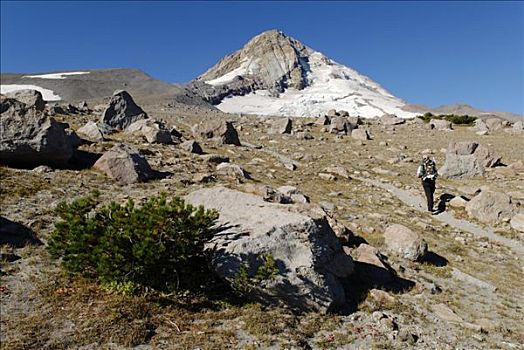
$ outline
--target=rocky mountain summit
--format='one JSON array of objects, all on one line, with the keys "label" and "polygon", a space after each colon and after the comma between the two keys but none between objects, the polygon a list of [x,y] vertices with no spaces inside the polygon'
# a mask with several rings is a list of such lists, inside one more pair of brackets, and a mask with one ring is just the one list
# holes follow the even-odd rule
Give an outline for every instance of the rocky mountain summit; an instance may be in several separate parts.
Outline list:
[{"label": "rocky mountain summit", "polygon": [[189,87],[224,112],[290,116],[320,116],[324,111],[334,108],[347,110],[352,114],[368,117],[381,116],[385,114],[396,114],[403,117],[414,117],[413,113],[401,109],[406,103],[392,95],[374,81],[350,68],[333,61],[323,54],[307,47],[297,40],[292,38],[277,30],[271,30],[254,37],[240,50],[224,58],[216,65],[192,82]]}]

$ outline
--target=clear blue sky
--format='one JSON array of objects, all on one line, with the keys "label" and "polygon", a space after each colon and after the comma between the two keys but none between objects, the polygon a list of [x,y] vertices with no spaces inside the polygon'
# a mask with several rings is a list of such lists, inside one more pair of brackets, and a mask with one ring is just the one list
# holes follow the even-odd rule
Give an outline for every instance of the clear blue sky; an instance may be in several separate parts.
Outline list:
[{"label": "clear blue sky", "polygon": [[377,2],[315,2],[166,2],[25,2],[1,1],[1,72],[44,72],[93,68],[134,67],[166,82],[186,82],[202,73],[224,56],[242,47],[253,36],[268,29],[278,29],[337,61],[353,68],[375,80],[395,95],[411,103],[419,103],[431,106],[463,102],[482,109],[505,111],[524,114],[524,56],[524,2],[512,2]]}]

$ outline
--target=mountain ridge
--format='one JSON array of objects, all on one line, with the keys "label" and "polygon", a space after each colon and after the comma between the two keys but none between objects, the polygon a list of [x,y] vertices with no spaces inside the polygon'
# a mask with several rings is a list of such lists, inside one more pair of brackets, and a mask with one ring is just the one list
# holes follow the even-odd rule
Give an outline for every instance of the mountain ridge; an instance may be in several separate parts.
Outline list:
[{"label": "mountain ridge", "polygon": [[346,110],[351,114],[372,117],[387,114],[396,114],[402,117],[412,117],[428,112],[435,114],[465,114],[479,116],[497,116],[511,120],[520,120],[524,116],[510,112],[484,111],[463,103],[431,107],[418,104],[411,104],[395,96],[375,81],[353,69],[338,63],[320,52],[316,51],[278,30],[270,30],[256,35],[239,50],[225,56],[214,65],[188,83],[172,84],[154,78],[138,68],[112,68],[56,71],[40,73],[1,73],[2,92],[7,92],[6,86],[38,87],[48,93],[48,100],[76,101],[106,99],[117,89],[124,89],[134,96],[152,101],[173,102],[214,109],[216,107],[224,112],[284,116],[311,116],[320,115],[331,109]]}]

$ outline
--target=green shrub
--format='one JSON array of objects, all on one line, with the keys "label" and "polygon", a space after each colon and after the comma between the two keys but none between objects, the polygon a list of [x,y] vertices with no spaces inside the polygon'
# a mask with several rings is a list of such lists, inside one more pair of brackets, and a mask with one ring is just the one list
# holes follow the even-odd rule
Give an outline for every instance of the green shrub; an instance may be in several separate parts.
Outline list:
[{"label": "green shrub", "polygon": [[241,294],[246,294],[250,292],[264,281],[274,279],[278,275],[279,271],[274,258],[270,253],[266,253],[261,256],[262,263],[258,267],[254,275],[250,275],[248,271],[249,267],[244,264],[240,264],[239,272],[236,274],[234,283],[233,284],[234,289]]},{"label": "green shrub", "polygon": [[62,202],[57,206],[56,211],[60,218],[51,234],[48,249],[52,257],[62,258],[61,263],[65,270],[73,274],[78,273],[86,276],[98,278],[104,286],[123,292],[132,292],[141,288],[150,288],[158,290],[171,291],[175,290],[180,286],[187,288],[200,272],[207,269],[203,258],[203,244],[212,237],[213,232],[211,228],[218,217],[217,211],[207,211],[202,207],[197,208],[184,203],[183,199],[175,197],[168,202],[164,194],[151,198],[141,207],[136,207],[133,201],[129,200],[125,206],[113,202],[97,209],[97,196],[90,196],[76,200],[69,204]]},{"label": "green shrub", "polygon": [[465,115],[453,115],[455,114],[447,115],[433,115],[432,113],[428,112],[421,116],[417,117],[427,123],[429,123],[432,119],[445,120],[452,122],[453,124],[460,125],[472,125],[477,118],[477,117]]}]

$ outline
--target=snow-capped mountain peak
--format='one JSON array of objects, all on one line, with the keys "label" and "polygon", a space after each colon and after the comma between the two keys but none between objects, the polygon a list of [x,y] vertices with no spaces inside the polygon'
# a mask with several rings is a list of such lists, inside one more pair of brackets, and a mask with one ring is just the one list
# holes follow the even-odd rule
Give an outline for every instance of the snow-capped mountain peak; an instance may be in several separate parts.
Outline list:
[{"label": "snow-capped mountain peak", "polygon": [[317,116],[326,113],[329,109],[346,110],[351,114],[366,117],[380,116],[386,114],[395,114],[400,117],[414,117],[416,114],[402,110],[405,102],[391,94],[376,82],[352,69],[336,62],[279,31],[272,30],[255,36],[240,50],[226,57],[193,82],[193,88],[224,112],[269,115],[296,116]]}]

